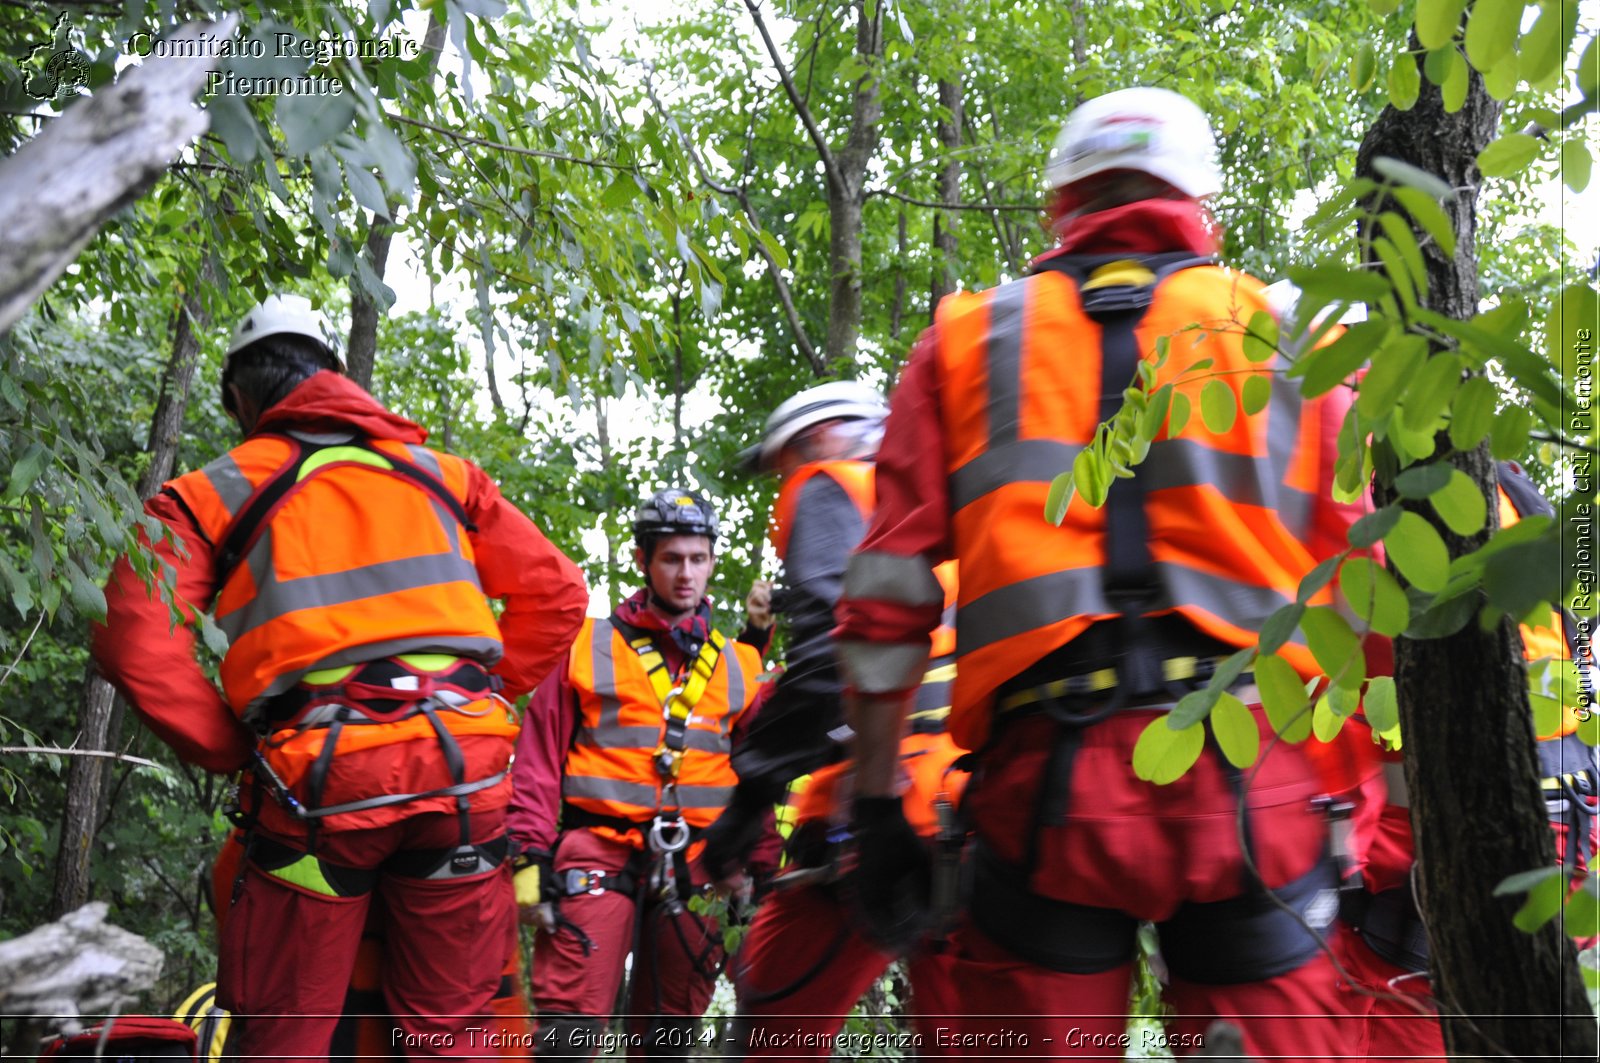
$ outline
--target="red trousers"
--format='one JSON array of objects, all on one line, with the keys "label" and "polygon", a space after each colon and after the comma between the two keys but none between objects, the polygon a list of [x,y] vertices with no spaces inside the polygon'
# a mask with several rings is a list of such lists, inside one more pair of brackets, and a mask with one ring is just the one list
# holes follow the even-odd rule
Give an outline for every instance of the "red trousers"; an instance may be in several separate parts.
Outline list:
[{"label": "red trousers", "polygon": [[[642,1058],[646,1047],[685,1050],[668,1054],[686,1055],[693,1045],[651,1044],[653,1016],[701,1016],[710,1002],[723,959],[721,929],[686,908],[692,889],[707,881],[697,864],[691,864],[692,885],[679,883],[684,910],[673,916],[641,882],[637,890],[644,909],[638,912],[634,895],[611,890],[561,899],[559,912],[587,937],[590,946],[586,954],[583,937],[566,926],[551,935],[541,934],[536,943],[532,974],[533,1001],[536,1012],[605,1018],[613,1014],[630,949],[634,951],[631,986],[626,1004],[629,1058]],[[606,872],[608,877],[623,870],[637,851],[632,846],[604,837],[584,828],[562,833],[553,859],[558,876],[569,869]],[[568,1046],[573,1056],[590,1045]]]},{"label": "red trousers", "polygon": [[1335,951],[1348,979],[1340,982],[1341,998],[1346,1009],[1358,1020],[1353,1032],[1352,1051],[1361,1059],[1399,1058],[1423,1060],[1427,1063],[1444,1063],[1446,1052],[1426,972],[1414,973],[1383,960],[1352,930],[1341,924],[1333,940]]},{"label": "red trousers", "polygon": [[[744,1032],[742,1045],[734,1047],[748,1058],[827,1058],[837,1051],[847,1056],[887,1055],[891,1046],[853,1045],[835,1041],[841,1027],[858,1000],[884,972],[894,958],[876,947],[857,929],[851,912],[828,887],[810,886],[772,893],[762,905],[732,965]],[[913,993],[911,1016],[922,1041],[915,1054],[921,1056],[941,1054],[933,1047],[939,1018],[961,1011],[948,953],[920,948],[908,958],[907,971]]]},{"label": "red trousers", "polygon": [[[395,870],[395,862],[418,850],[452,850],[461,844],[461,822],[456,815],[421,813],[385,827],[319,833],[315,856],[272,874],[253,857],[245,860],[221,934],[217,999],[234,1016],[229,1051],[241,1056],[296,1060],[326,1059],[351,980],[373,897],[381,898],[387,954],[381,983],[385,1002],[399,1028],[390,1049],[411,1058],[498,1058],[498,1051],[478,1043],[470,1028],[487,1026],[506,960],[516,946],[516,918],[508,864],[461,877],[425,878]],[[475,813],[469,820],[469,840],[476,845],[504,834],[503,810]],[[303,840],[266,834],[267,841],[303,851]]]},{"label": "red trousers", "polygon": [[[1186,776],[1165,787],[1139,781],[1131,769],[1132,748],[1153,712],[1126,711],[1077,732],[1081,744],[1072,758],[1065,821],[1039,827],[1037,863],[1027,888],[1036,895],[1162,924],[1186,916],[1186,905],[1225,901],[1246,894],[1248,883],[1241,846],[1238,798],[1218,753],[1209,748]],[[1078,1058],[1123,1058],[1132,962],[1094,973],[1064,973],[1028,962],[982,933],[969,918],[954,936],[954,973],[968,1017],[949,1050],[1019,1059],[1042,1054]],[[1209,953],[1189,957],[1188,979],[1174,974],[1165,996],[1176,1013],[1160,1042],[1131,1046],[1185,1055],[1203,1045],[1205,1029],[1219,1016],[1241,1027],[1246,1055],[1263,1060],[1344,1056],[1349,1048],[1332,965],[1324,953],[1312,951],[1297,969],[1246,983],[1208,974]],[[1279,888],[1307,874],[1324,856],[1327,828],[1310,801],[1320,790],[1302,750],[1279,743],[1267,749],[1272,732],[1257,707],[1264,757],[1248,781],[1246,819],[1255,865],[1265,886]],[[1008,865],[1022,866],[1033,831],[1043,777],[1058,725],[1041,716],[1010,721],[984,753],[964,801],[979,840]],[[1223,932],[1218,948],[1233,947],[1233,938]]]}]

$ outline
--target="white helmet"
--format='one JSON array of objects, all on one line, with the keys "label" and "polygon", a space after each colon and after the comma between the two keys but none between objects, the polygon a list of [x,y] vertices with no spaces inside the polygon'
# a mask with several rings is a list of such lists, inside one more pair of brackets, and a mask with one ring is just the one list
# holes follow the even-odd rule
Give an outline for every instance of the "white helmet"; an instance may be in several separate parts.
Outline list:
[{"label": "white helmet", "polygon": [[313,339],[325,345],[338,363],[341,373],[345,367],[339,354],[337,336],[329,320],[313,307],[307,297],[296,295],[276,295],[268,298],[249,311],[241,321],[228,345],[226,354],[230,356],[253,342],[275,335],[298,335]]},{"label": "white helmet", "polygon": [[1143,172],[1171,185],[1189,197],[1199,199],[1221,191],[1221,178],[1214,137],[1205,114],[1195,103],[1174,91],[1153,87],[1139,87],[1109,93],[1086,102],[1069,115],[1056,142],[1046,169],[1047,183],[1054,190],[1106,171],[1127,170]]},{"label": "white helmet", "polygon": [[768,417],[761,442],[740,455],[746,467],[772,468],[783,447],[807,429],[825,422],[839,420],[869,420],[881,424],[888,412],[888,404],[880,391],[858,381],[840,380],[817,385],[793,396],[784,402]]}]

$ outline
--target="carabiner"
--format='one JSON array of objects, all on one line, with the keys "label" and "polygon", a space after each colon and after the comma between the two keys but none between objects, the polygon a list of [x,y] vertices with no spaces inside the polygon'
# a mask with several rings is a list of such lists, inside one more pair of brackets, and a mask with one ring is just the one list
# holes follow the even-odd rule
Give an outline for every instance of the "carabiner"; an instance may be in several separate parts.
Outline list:
[{"label": "carabiner", "polygon": [[668,822],[663,816],[657,815],[650,826],[648,838],[651,851],[670,855],[686,848],[690,839],[690,828],[680,815]]}]

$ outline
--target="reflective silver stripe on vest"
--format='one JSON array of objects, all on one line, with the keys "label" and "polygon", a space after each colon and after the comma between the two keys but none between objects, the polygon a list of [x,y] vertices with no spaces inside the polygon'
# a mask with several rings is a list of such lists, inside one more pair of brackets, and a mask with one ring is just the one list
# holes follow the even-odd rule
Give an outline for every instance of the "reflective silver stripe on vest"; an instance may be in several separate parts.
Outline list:
[{"label": "reflective silver stripe on vest", "polygon": [[1009,484],[1023,482],[1048,483],[1060,474],[1069,470],[1081,447],[1055,440],[1043,439],[1025,439],[1006,444],[995,445],[992,440],[988,449],[952,473],[948,479],[951,509],[955,512],[993,491]]},{"label": "reflective silver stripe on vest", "polygon": [[843,595],[851,599],[880,601],[909,606],[921,606],[943,604],[946,593],[932,570],[933,566],[922,556],[908,557],[877,551],[858,552],[849,559],[843,582]]},{"label": "reflective silver stripe on vest", "polygon": [[834,643],[837,657],[850,686],[860,693],[869,695],[904,691],[915,687],[925,672],[930,650],[926,644],[907,644],[840,641]]},{"label": "reflective silver stripe on vest", "polygon": [[[727,677],[727,710],[720,721],[719,726],[725,734],[731,727],[734,720],[745,708],[745,682],[743,670],[738,661],[736,652],[733,644],[724,642],[713,669],[713,678],[719,671]],[[690,729],[689,734],[694,735],[694,730]]]},{"label": "reflective silver stripe on vest", "polygon": [[1299,395],[1298,383],[1276,373],[1272,378],[1272,389],[1268,407],[1268,457],[1272,468],[1273,482],[1282,487],[1277,506],[1278,519],[1302,543],[1309,537],[1314,498],[1311,494],[1289,488],[1288,479],[1299,445],[1301,418],[1305,400]]},{"label": "reflective silver stripe on vest", "polygon": [[1410,808],[1408,787],[1403,762],[1384,761],[1382,765],[1383,775],[1387,789],[1386,803],[1391,806],[1402,808]]},{"label": "reflective silver stripe on vest", "polygon": [[[659,800],[656,786],[603,777],[576,775],[566,775],[563,780],[563,796],[568,799],[579,798],[632,806],[653,811],[658,808]],[[725,807],[732,798],[733,787],[678,785],[677,790],[680,807],[684,809],[719,809]]]},{"label": "reflective silver stripe on vest", "polygon": [[[957,655],[961,657],[1003,640],[1075,617],[1115,613],[1103,596],[1099,568],[1081,568],[1048,573],[1000,588],[959,608],[957,626]],[[1197,607],[1246,630],[1256,630],[1272,612],[1291,601],[1270,588],[1250,586],[1173,563],[1158,562],[1155,566],[1163,584],[1149,611],[1173,608],[1174,603]],[[1019,670],[1030,662],[1019,662]]]},{"label": "reflective silver stripe on vest", "polygon": [[1020,425],[1020,352],[1026,303],[1031,284],[1026,280],[1000,285],[990,301],[986,346],[988,354],[988,403],[989,450],[1017,441]]},{"label": "reflective silver stripe on vest", "polygon": [[210,484],[231,517],[247,502],[255,490],[234,459],[227,453],[205,465],[200,471]]},{"label": "reflective silver stripe on vest", "polygon": [[[460,556],[448,553],[398,559],[339,572],[279,581],[270,563],[271,537],[264,534],[252,551],[251,573],[258,579],[256,596],[242,607],[216,620],[232,641],[291,612],[348,603],[386,594],[458,582],[468,584],[481,593],[476,568]],[[259,553],[267,560],[259,569],[254,562]]]},{"label": "reflective silver stripe on vest", "polygon": [[[654,749],[662,737],[662,727],[647,725],[625,726],[614,725],[601,729],[580,728],[574,740],[575,744],[600,749]],[[685,749],[714,754],[730,754],[731,742],[728,735],[690,727],[686,730]]]},{"label": "reflective silver stripe on vest", "polygon": [[1276,510],[1288,503],[1287,495],[1302,494],[1285,485],[1272,459],[1222,452],[1182,438],[1152,443],[1147,459],[1135,472],[1148,492],[1179,487],[1212,486],[1231,502]]},{"label": "reflective silver stripe on vest", "polygon": [[[615,627],[608,619],[596,619],[593,624],[591,636],[591,672],[595,695],[600,700],[600,710],[595,729],[602,733],[618,729],[620,724],[621,704],[617,694],[613,651]],[[652,737],[645,743],[636,743],[654,745],[656,738]],[[590,729],[585,726],[580,730],[587,733]],[[598,740],[589,744],[601,745]]]},{"label": "reflective silver stripe on vest", "polygon": [[[429,491],[428,499],[445,530],[451,549],[461,553],[460,530],[455,514]],[[414,464],[435,477],[448,492],[449,488],[444,482],[442,468],[437,456],[427,448],[418,444],[407,444],[406,448]]]}]

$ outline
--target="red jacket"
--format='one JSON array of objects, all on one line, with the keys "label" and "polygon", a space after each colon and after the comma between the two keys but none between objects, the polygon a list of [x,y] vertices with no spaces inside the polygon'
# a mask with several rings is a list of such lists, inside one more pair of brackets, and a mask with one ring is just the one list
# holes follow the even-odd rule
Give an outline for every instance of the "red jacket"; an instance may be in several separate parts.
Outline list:
[{"label": "red jacket", "polygon": [[[101,673],[122,692],[148,726],[185,760],[211,771],[230,772],[245,766],[257,739],[236,717],[194,659],[194,634],[189,626],[171,627],[167,603],[150,595],[126,557],[118,561],[107,584],[108,617],[92,629],[92,653]],[[470,534],[483,593],[506,603],[499,620],[505,655],[492,671],[503,679],[507,698],[519,697],[537,685],[565,652],[582,621],[589,597],[579,568],[547,540],[531,520],[504,499],[486,473],[471,465],[465,509],[479,530]],[[261,417],[259,430],[354,431],[374,439],[421,444],[428,434],[421,427],[387,410],[347,377],[323,371],[305,381]],[[176,571],[175,592],[190,616],[209,609],[216,594],[216,544],[206,540],[177,496],[163,491],[146,503],[146,512],[165,523],[177,541],[144,542],[160,562]]]}]

